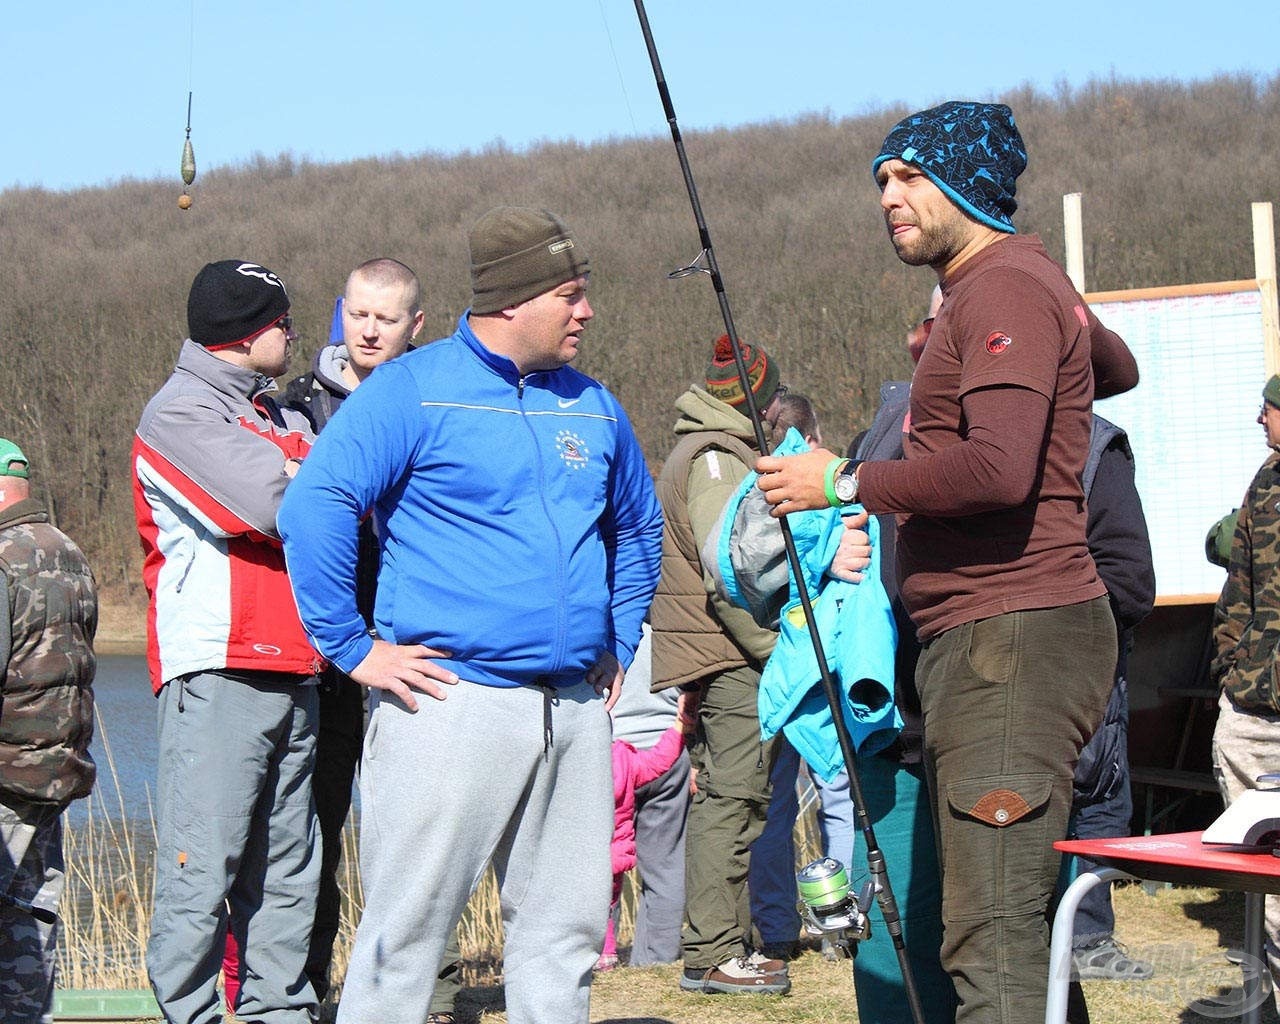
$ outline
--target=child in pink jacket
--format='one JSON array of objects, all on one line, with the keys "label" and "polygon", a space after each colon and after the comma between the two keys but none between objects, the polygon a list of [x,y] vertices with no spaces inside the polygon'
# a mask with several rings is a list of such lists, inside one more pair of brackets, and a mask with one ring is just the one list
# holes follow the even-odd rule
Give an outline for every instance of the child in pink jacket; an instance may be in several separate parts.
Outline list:
[{"label": "child in pink jacket", "polygon": [[615,739],[612,744],[612,765],[615,806],[615,823],[611,846],[613,881],[612,900],[603,949],[596,966],[597,971],[611,970],[618,965],[618,959],[614,929],[614,915],[620,896],[623,877],[637,862],[635,825],[636,789],[662,776],[678,759],[684,747],[685,735],[696,727],[696,712],[686,710],[683,702],[676,721],[650,749],[640,750],[625,740]]}]

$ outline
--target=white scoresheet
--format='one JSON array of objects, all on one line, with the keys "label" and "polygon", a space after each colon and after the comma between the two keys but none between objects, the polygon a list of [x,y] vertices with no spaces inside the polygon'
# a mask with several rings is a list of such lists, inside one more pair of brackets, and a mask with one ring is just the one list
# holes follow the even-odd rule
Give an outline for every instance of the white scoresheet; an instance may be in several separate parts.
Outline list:
[{"label": "white scoresheet", "polygon": [[1159,597],[1169,599],[1219,594],[1225,577],[1224,570],[1206,561],[1203,540],[1210,526],[1242,501],[1247,485],[1268,453],[1261,426],[1256,423],[1266,371],[1261,292],[1255,289],[1220,293],[1089,303],[1101,322],[1124,338],[1137,359],[1142,380],[1133,392],[1096,403],[1095,412],[1127,430],[1135,456],[1137,481],[1151,536]]}]

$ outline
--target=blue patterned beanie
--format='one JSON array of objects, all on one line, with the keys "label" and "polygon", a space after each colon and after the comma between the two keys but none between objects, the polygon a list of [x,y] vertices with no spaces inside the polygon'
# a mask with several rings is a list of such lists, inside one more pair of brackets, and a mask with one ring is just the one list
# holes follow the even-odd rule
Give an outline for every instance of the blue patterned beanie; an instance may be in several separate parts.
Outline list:
[{"label": "blue patterned beanie", "polygon": [[1026,150],[1008,105],[963,101],[951,101],[904,118],[889,133],[872,165],[873,176],[887,160],[898,159],[916,166],[959,207],[985,225],[1004,232],[1016,232],[1010,217],[1017,210],[1015,178],[1027,167]]}]

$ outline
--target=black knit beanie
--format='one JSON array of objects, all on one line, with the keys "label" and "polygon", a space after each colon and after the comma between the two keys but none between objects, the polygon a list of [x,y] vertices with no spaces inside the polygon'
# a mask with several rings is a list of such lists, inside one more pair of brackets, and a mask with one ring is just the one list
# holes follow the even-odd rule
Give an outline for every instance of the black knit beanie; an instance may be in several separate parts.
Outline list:
[{"label": "black knit beanie", "polygon": [[188,331],[192,340],[210,349],[226,348],[252,338],[289,311],[290,303],[283,281],[275,274],[258,264],[242,260],[223,260],[205,265],[195,277],[188,297]]}]

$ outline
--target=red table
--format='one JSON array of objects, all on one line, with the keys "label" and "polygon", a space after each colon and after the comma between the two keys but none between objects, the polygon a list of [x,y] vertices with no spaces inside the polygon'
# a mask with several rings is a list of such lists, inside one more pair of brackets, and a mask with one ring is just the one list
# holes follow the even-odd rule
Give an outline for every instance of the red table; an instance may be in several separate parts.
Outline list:
[{"label": "red table", "polygon": [[1065,1024],[1066,999],[1071,967],[1071,943],[1075,913],[1084,894],[1096,885],[1127,875],[1141,879],[1245,892],[1245,975],[1242,1022],[1257,1024],[1260,1005],[1265,999],[1260,973],[1251,967],[1267,968],[1263,948],[1263,894],[1280,894],[1280,859],[1267,852],[1241,852],[1230,847],[1203,845],[1200,832],[1174,834],[1091,840],[1060,841],[1053,845],[1060,852],[1082,856],[1103,866],[1080,875],[1065,892],[1053,925],[1046,1024]]}]

